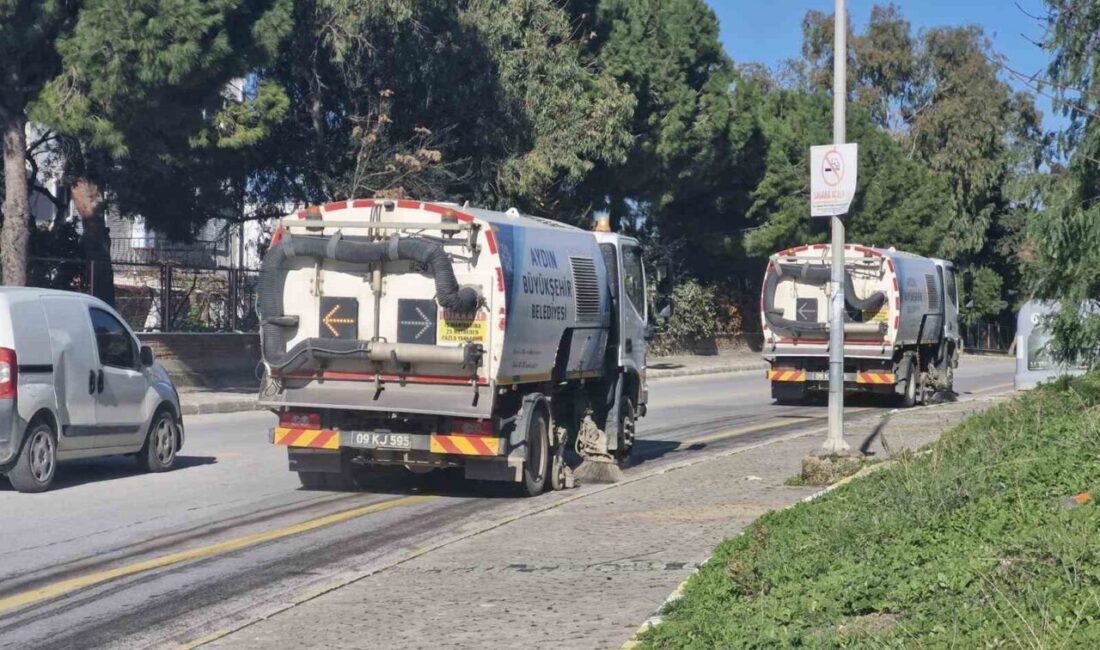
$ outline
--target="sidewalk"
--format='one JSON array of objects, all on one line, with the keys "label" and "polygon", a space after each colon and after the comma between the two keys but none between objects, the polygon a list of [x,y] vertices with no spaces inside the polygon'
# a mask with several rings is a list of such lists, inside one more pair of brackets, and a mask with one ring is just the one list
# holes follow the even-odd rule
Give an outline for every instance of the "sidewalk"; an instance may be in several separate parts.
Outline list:
[{"label": "sidewalk", "polygon": [[[758,352],[740,351],[725,352],[711,356],[701,356],[687,355],[651,358],[646,376],[651,379],[667,377],[684,376],[762,369],[766,368]],[[210,389],[195,387],[178,386],[183,415],[229,413],[256,410],[257,388]]]},{"label": "sidewalk", "polygon": [[[633,473],[626,482],[606,489],[581,488],[573,493],[591,493],[505,524],[486,523],[483,531],[374,573],[245,626],[210,643],[218,648],[482,648],[620,648],[722,540],[737,533],[762,514],[794,503],[820,490],[814,487],[788,487],[783,482],[800,471],[801,459],[821,445],[823,430],[811,429],[742,448],[692,456],[677,464]],[[849,422],[847,440],[855,450],[865,446],[879,458],[933,441],[947,428],[1005,398],[994,397],[907,411]]]},{"label": "sidewalk", "polygon": [[182,415],[186,416],[191,415],[241,412],[257,410],[257,402],[258,388],[208,389],[196,387],[178,386]]}]

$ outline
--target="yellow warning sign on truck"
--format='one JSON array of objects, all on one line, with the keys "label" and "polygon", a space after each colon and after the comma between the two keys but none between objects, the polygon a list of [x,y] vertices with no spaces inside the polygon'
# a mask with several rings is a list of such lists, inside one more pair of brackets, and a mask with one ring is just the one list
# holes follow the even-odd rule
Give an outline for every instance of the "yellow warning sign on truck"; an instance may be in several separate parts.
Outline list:
[{"label": "yellow warning sign on truck", "polygon": [[487,343],[487,314],[483,310],[475,313],[458,313],[440,309],[438,334],[437,339],[438,344],[450,344],[471,342],[480,343]]},{"label": "yellow warning sign on truck", "polygon": [[863,312],[863,322],[889,322],[890,309],[887,304],[883,304],[877,311],[865,310]]}]

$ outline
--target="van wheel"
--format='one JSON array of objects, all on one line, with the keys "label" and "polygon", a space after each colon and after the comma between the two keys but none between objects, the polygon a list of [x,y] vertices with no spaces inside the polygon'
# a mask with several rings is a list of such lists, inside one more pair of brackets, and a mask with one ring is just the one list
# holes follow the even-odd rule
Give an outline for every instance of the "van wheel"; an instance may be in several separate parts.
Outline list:
[{"label": "van wheel", "polygon": [[137,462],[143,471],[150,472],[164,472],[173,468],[176,458],[176,452],[178,448],[176,425],[171,412],[166,409],[160,409],[152,421],[143,449],[137,455]]},{"label": "van wheel", "polygon": [[544,492],[548,483],[549,463],[548,422],[543,409],[533,406],[537,410],[528,421],[528,429],[526,433],[526,443],[527,451],[523,471],[523,480],[521,486],[522,495],[529,497],[538,496]]},{"label": "van wheel", "polygon": [[24,440],[22,452],[14,467],[8,472],[7,477],[14,488],[19,492],[32,493],[44,492],[50,488],[55,476],[57,463],[56,459],[57,451],[56,435],[51,425],[47,421],[39,420],[28,426],[28,432]]}]

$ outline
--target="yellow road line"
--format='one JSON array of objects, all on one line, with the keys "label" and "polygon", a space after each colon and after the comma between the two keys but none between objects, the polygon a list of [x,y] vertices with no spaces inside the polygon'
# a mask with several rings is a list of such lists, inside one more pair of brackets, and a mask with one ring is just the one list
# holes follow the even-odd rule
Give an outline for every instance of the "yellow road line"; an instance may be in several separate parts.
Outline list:
[{"label": "yellow road line", "polygon": [[[696,444],[706,443],[755,432],[792,426],[802,423],[807,424],[821,423],[827,420],[826,416],[822,416],[795,420],[777,421],[773,419],[757,424],[695,438],[688,439],[680,442],[680,447],[689,446]],[[845,415],[871,410],[871,406],[845,409]]]},{"label": "yellow road line", "polygon": [[1008,383],[991,386],[972,390],[967,392],[971,394],[975,394],[982,393],[1015,386],[1014,382],[1012,383]]},{"label": "yellow road line", "polygon": [[395,499],[333,514],[277,529],[228,540],[203,547],[179,552],[116,568],[57,582],[0,599],[0,614],[10,610],[62,596],[78,590],[120,578],[188,561],[230,552],[267,542],[306,532],[397,507],[429,500],[436,497],[418,495]]}]

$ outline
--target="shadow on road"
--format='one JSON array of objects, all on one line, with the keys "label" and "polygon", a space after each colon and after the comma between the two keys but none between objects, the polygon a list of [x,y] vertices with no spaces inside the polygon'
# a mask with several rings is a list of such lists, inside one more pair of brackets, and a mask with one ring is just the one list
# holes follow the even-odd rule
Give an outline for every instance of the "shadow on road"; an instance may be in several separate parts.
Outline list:
[{"label": "shadow on road", "polygon": [[[54,481],[50,492],[91,483],[95,483],[146,475],[132,458],[120,456],[63,462],[58,464]],[[210,456],[178,456],[172,472],[218,463],[218,458]],[[0,492],[16,492],[5,478],[0,477]]]}]

